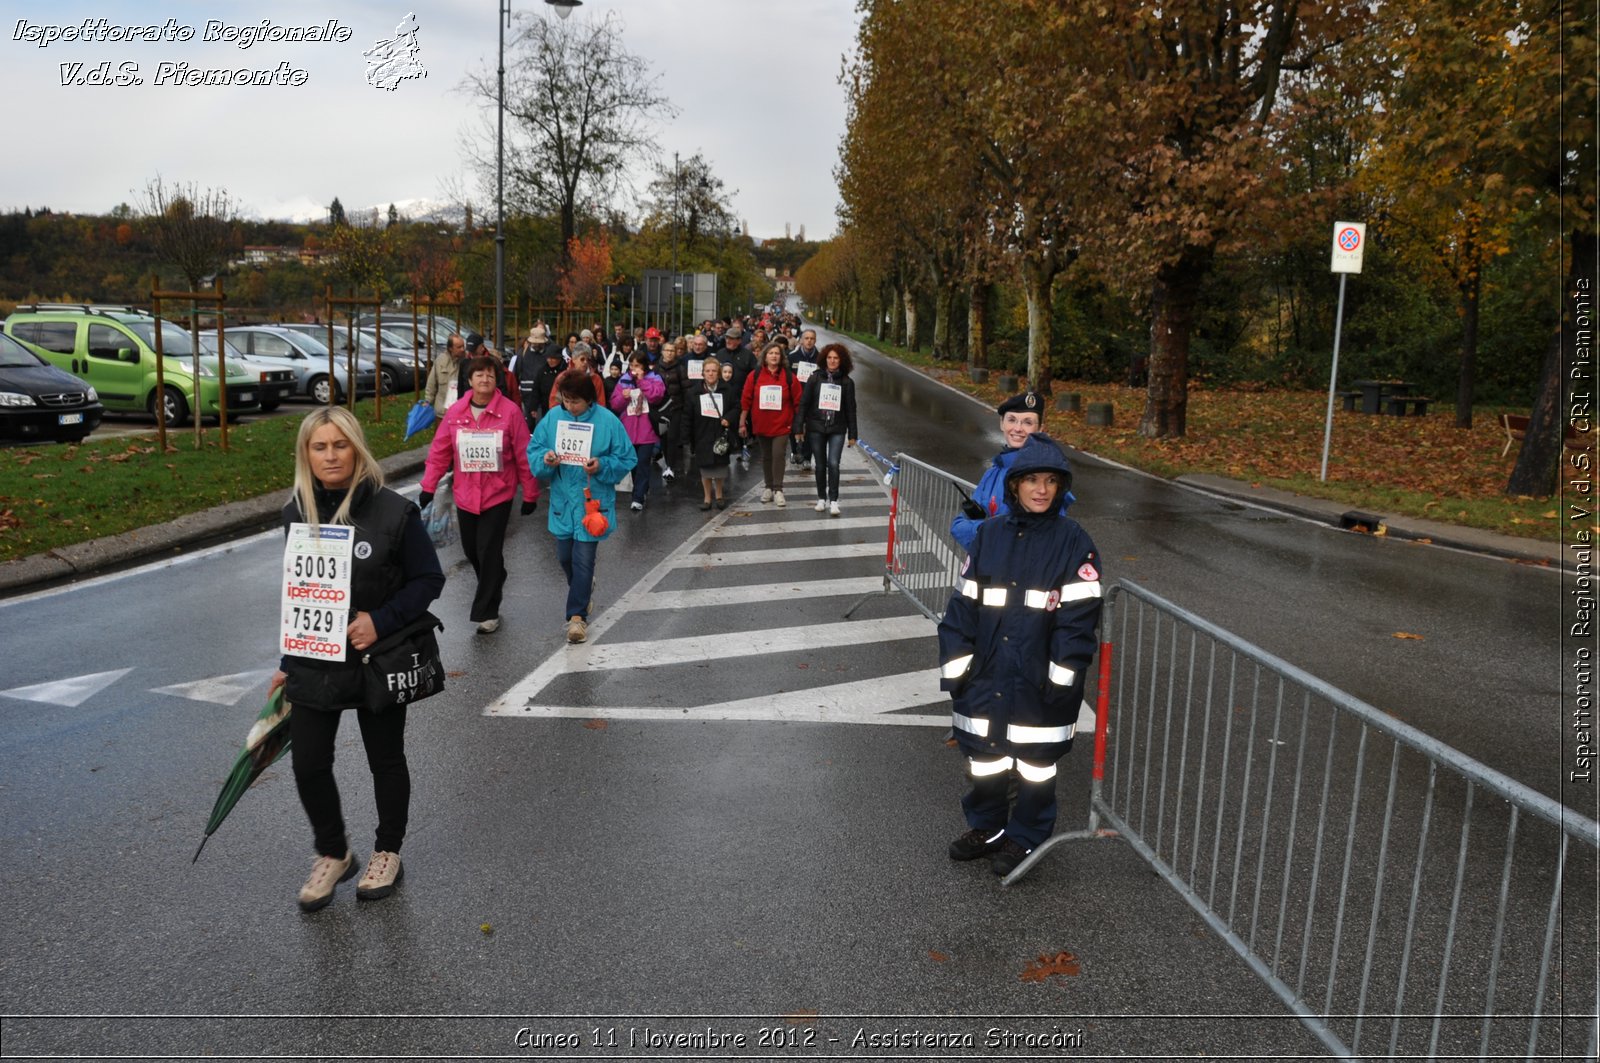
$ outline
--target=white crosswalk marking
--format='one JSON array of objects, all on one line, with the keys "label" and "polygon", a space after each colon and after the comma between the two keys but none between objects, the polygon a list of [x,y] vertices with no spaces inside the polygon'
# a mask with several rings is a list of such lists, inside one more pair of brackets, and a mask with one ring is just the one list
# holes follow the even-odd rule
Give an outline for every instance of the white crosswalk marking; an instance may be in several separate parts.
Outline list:
[{"label": "white crosswalk marking", "polygon": [[[834,722],[910,726],[950,726],[948,711],[936,715],[896,713],[896,709],[945,704],[948,696],[939,691],[937,669],[923,671],[759,696],[686,709],[653,707],[575,707],[528,704],[520,708],[507,707],[491,715],[582,718],[601,716],[617,718],[676,720],[766,720],[790,722]],[[863,711],[862,705],[881,705],[879,711]]]},{"label": "white crosswalk marking", "polygon": [[[672,567],[687,568],[748,564],[782,564],[856,557],[871,557],[881,559],[886,555],[885,542],[847,544],[840,546],[818,546],[748,550],[734,552],[709,554],[691,553],[673,560]],[[919,552],[914,543],[911,548],[900,548],[899,553]]]},{"label": "white crosswalk marking", "polygon": [[0,695],[25,700],[71,707],[76,707],[131,672],[131,667],[82,675],[74,677],[0,691]]},{"label": "white crosswalk marking", "polygon": [[[841,485],[850,516],[837,518],[809,513],[798,505],[784,514],[752,502],[753,490],[685,541],[588,627],[588,642],[563,648],[484,710],[486,715],[544,718],[608,717],[665,721],[754,720],[949,727],[948,696],[939,691],[937,669],[922,667],[894,674],[830,683],[831,670],[762,672],[760,659],[733,647],[763,646],[777,653],[883,648],[879,658],[930,659],[895,647],[921,641],[931,648],[935,627],[922,615],[811,622],[740,631],[731,641],[722,618],[729,606],[771,606],[820,598],[868,595],[883,589],[882,575],[843,576],[830,563],[855,558],[885,558],[889,502],[882,488],[867,478],[866,458],[852,452],[844,458],[847,481]],[[645,676],[635,688],[663,697],[661,704],[638,703],[639,693],[622,695],[616,704],[544,704],[539,699],[560,677],[581,674],[613,675],[607,688],[628,690],[630,677]],[[711,665],[705,689],[737,690],[750,696],[686,707],[670,701],[682,695],[681,682],[651,684],[649,670],[686,664]],[[704,609],[704,635],[611,639],[607,633],[624,617],[638,615],[650,625],[661,624],[668,613],[691,613]],[[683,587],[683,570],[708,569],[758,564],[779,575],[745,580],[733,587]],[[833,531],[874,534],[874,542],[812,545],[815,536]],[[657,589],[665,578],[673,577],[677,588]],[[739,549],[718,549],[718,543],[736,541]]]},{"label": "white crosswalk marking", "polygon": [[886,529],[886,517],[879,515],[844,518],[829,518],[824,525],[823,519],[813,516],[809,518],[782,522],[725,526],[718,530],[716,537],[720,539],[752,536],[810,534],[820,530],[864,529],[869,528],[880,530]]},{"label": "white crosswalk marking", "polygon": [[246,694],[255,691],[265,698],[265,681],[274,673],[274,669],[262,669],[209,678],[157,688],[153,688],[152,692],[173,695],[178,697],[230,706],[236,705]]},{"label": "white crosswalk marking", "polygon": [[[589,643],[568,647],[556,655],[561,672],[569,673],[726,659],[730,657],[729,640],[725,632],[718,631],[710,635],[634,642]],[[885,620],[844,621],[821,625],[810,624],[794,627],[745,632],[740,636],[750,645],[772,647],[832,648],[866,643],[931,638],[935,630],[926,618],[919,615]]]},{"label": "white crosswalk marking", "polygon": [[674,591],[652,591],[637,608],[641,610],[671,610],[792,599],[797,592],[813,597],[866,594],[882,589],[883,576],[868,576],[815,581],[762,583],[743,586]]}]

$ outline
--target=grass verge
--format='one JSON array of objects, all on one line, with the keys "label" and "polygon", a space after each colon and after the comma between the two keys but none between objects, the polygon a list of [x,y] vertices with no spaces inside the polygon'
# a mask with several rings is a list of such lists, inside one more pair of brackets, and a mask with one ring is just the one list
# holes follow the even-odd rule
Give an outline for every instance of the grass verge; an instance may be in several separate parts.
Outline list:
[{"label": "grass verge", "polygon": [[[0,562],[170,520],[184,514],[290,487],[293,479],[293,447],[301,416],[286,416],[229,427],[229,452],[221,451],[219,430],[207,427],[201,449],[195,449],[192,428],[169,432],[169,452],[158,453],[155,437],[126,437],[74,445],[0,449]],[[419,445],[402,439],[409,402],[386,401],[383,422],[372,423],[372,402],[359,402],[355,408],[375,455],[381,458]]]},{"label": "grass verge", "polygon": [[[1055,381],[1055,394],[1078,392],[1083,402],[1111,402],[1115,413],[1113,426],[1089,426],[1083,412],[1047,411],[1046,429],[1074,447],[1165,477],[1209,473],[1375,510],[1547,541],[1561,540],[1564,520],[1559,498],[1507,497],[1503,492],[1517,455],[1517,443],[1502,457],[1506,437],[1496,418],[1508,407],[1476,407],[1471,429],[1456,429],[1452,407],[1423,417],[1374,416],[1335,410],[1327,482],[1319,481],[1327,392],[1279,389],[1213,389],[1193,384],[1189,397],[1185,438],[1153,441],[1138,434],[1136,426],[1145,406],[1145,391],[1121,386]],[[930,355],[882,343],[863,333],[846,335],[994,406],[1006,396],[993,384],[975,385],[964,367],[932,360]]]}]

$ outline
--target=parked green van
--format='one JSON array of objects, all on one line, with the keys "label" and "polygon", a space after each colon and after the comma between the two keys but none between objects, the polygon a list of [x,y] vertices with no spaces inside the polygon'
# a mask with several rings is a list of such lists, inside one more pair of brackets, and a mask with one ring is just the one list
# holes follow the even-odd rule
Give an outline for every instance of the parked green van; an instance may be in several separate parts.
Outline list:
[{"label": "parked green van", "polygon": [[[107,411],[144,412],[156,417],[157,386],[155,336],[158,321],[150,314],[133,308],[77,304],[24,304],[4,320],[3,331],[28,346],[52,364],[93,385]],[[203,353],[199,360],[199,384],[197,397],[192,343],[189,333],[170,321],[161,321],[160,326],[165,363],[163,367],[167,424],[180,426],[197,409],[201,417],[217,418],[221,413],[217,358]],[[263,397],[258,377],[230,365],[227,371],[226,402],[229,415],[259,411]]]}]

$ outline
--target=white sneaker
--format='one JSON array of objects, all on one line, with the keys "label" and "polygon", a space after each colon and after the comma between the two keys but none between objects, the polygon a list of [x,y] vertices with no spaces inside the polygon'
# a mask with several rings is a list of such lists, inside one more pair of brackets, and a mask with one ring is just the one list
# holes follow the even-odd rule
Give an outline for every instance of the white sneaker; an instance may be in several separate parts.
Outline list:
[{"label": "white sneaker", "polygon": [[662,474],[663,482],[672,482],[675,478],[675,474],[670,467],[662,467]]},{"label": "white sneaker", "polygon": [[499,616],[480,622],[477,626],[478,633],[492,633],[498,630],[500,623]]},{"label": "white sneaker", "polygon": [[781,490],[778,490],[773,493],[773,498],[774,504],[778,507],[786,507],[786,500],[784,494]]},{"label": "white sneaker", "polygon": [[766,504],[772,502],[774,497],[774,491],[769,488],[763,490],[760,499],[761,503]]},{"label": "white sneaker", "polygon": [[403,878],[403,867],[397,853],[375,850],[370,857],[366,870],[358,883],[357,894],[358,900],[376,900],[385,898],[394,892],[395,887]]},{"label": "white sneaker", "polygon": [[819,513],[825,512],[828,507],[828,503],[822,499],[818,499],[814,506],[814,510]]},{"label": "white sneaker", "polygon": [[635,512],[644,510],[644,503],[637,501],[635,501],[630,504],[630,509]]},{"label": "white sneaker", "polygon": [[336,885],[354,876],[359,868],[348,850],[342,858],[319,856],[314,863],[310,876],[299,892],[298,902],[301,909],[308,912],[316,911],[332,902]]},{"label": "white sneaker", "polygon": [[836,517],[841,516],[841,511],[839,503],[836,501],[830,504],[829,509],[830,515]]}]

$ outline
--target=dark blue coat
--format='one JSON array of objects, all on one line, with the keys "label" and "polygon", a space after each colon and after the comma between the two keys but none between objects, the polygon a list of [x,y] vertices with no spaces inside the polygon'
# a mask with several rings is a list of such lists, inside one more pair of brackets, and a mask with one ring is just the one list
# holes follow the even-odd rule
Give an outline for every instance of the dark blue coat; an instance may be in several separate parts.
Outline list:
[{"label": "dark blue coat", "polygon": [[939,625],[941,689],[953,692],[955,735],[964,752],[979,758],[1013,757],[1037,765],[1052,763],[1069,750],[1087,676],[1097,646],[1095,633],[1102,602],[1100,560],[1090,537],[1073,519],[1056,514],[1036,515],[1017,510],[981,523],[954,593]]}]

